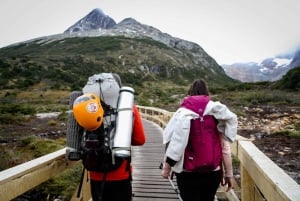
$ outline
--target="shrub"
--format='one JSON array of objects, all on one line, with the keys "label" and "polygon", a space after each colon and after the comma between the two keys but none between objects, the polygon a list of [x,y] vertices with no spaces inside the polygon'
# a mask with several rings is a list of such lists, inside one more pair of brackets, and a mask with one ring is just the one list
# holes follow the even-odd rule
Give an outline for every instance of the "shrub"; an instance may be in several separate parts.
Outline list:
[{"label": "shrub", "polygon": [[57,125],[57,121],[56,121],[53,119],[50,120],[46,123],[50,126],[54,126]]}]

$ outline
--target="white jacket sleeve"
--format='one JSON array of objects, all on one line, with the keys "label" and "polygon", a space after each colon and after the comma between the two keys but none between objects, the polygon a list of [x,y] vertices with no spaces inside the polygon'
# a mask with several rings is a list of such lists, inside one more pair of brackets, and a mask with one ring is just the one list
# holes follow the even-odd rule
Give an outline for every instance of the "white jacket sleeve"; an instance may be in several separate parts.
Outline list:
[{"label": "white jacket sleeve", "polygon": [[236,114],[235,114],[228,109],[227,106],[219,102],[209,101],[204,112],[204,115],[213,115],[218,121],[218,128],[220,132],[224,133],[225,137],[231,142],[233,142],[235,140],[237,132],[238,123]]},{"label": "white jacket sleeve", "polygon": [[179,161],[183,154],[188,141],[188,139],[190,128],[190,119],[185,117],[179,119],[174,126],[173,134],[167,149],[166,154],[168,157],[176,161]]},{"label": "white jacket sleeve", "polygon": [[166,152],[166,156],[177,162],[176,164],[172,169],[176,172],[180,172],[182,171],[183,163],[183,158],[184,152],[188,142],[190,127],[190,121],[191,119],[195,119],[199,117],[199,115],[185,108],[179,108],[174,114],[173,116],[166,127],[163,133],[163,142],[164,144],[169,143]]}]

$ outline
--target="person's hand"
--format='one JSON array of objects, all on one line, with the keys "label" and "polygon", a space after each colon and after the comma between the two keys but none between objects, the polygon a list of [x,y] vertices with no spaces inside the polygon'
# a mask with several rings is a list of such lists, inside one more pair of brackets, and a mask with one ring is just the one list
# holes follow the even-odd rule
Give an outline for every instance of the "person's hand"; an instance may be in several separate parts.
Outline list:
[{"label": "person's hand", "polygon": [[167,178],[171,176],[171,167],[168,163],[164,162],[163,165],[161,173],[162,177]]},{"label": "person's hand", "polygon": [[233,177],[226,177],[222,180],[222,184],[221,182],[222,186],[228,185],[227,186],[226,192],[228,192],[232,189],[233,185]]}]

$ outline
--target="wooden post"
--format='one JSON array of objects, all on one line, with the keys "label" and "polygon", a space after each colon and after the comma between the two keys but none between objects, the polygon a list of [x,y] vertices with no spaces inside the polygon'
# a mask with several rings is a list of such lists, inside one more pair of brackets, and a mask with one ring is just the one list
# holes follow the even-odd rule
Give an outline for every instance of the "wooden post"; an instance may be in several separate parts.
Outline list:
[{"label": "wooden post", "polygon": [[80,196],[78,197],[77,197],[79,185],[77,188],[70,201],[87,201],[91,200],[91,194],[90,183],[88,179],[88,173],[89,175],[88,171],[85,171],[85,172],[83,180],[82,187],[80,192]]},{"label": "wooden post", "polygon": [[241,165],[240,169],[241,171],[241,200],[244,201],[255,201],[254,192],[254,183],[252,179],[245,168]]}]

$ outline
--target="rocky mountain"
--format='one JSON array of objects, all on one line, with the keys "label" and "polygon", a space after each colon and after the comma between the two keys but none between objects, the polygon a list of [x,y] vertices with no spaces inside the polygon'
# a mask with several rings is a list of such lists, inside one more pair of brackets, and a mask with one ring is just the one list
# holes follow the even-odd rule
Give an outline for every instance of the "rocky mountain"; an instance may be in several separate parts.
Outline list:
[{"label": "rocky mountain", "polygon": [[267,58],[258,63],[256,62],[235,63],[228,65],[225,64],[221,66],[225,69],[226,74],[235,79],[239,80],[243,82],[250,82],[271,81],[275,81],[279,80],[290,70],[300,65],[300,49],[294,53],[290,53],[273,57]]},{"label": "rocky mountain", "polygon": [[197,44],[177,38],[173,37],[167,33],[163,33],[159,30],[151,26],[146,25],[139,22],[132,18],[126,18],[116,25],[115,21],[113,19],[106,15],[104,13],[101,9],[97,8],[92,11],[86,16],[84,17],[65,31],[62,37],[66,37],[83,36],[81,37],[90,36],[99,36],[106,35],[111,36],[120,35],[128,37],[148,37],[165,44],[169,46],[181,49],[187,49],[196,51],[200,50],[200,53],[205,53],[205,55],[201,56],[207,56],[203,49]]},{"label": "rocky mountain", "polygon": [[119,23],[115,25],[112,29],[102,30],[100,31],[104,34],[113,35],[120,35],[128,37],[141,38],[147,37],[164,44],[168,46],[185,52],[185,53],[193,55],[192,59],[195,64],[199,64],[208,68],[217,67],[217,71],[223,71],[223,69],[218,67],[219,66],[214,59],[207,54],[198,44],[188,41],[173,37],[171,35],[162,32],[154,27],[139,23],[139,22],[132,18],[126,18]]},{"label": "rocky mountain", "polygon": [[[166,33],[163,33],[159,30],[151,26],[145,25],[138,22],[132,18],[127,18],[117,24],[113,19],[103,13],[102,9],[95,9],[91,12],[65,31],[63,37],[78,37],[108,35],[112,36],[115,35],[120,35],[133,38],[137,37],[138,38],[148,37],[165,44],[173,48],[179,49],[182,51],[187,51],[193,55],[196,63],[207,67],[210,66],[219,66],[198,44],[173,37]],[[275,81],[280,79],[292,68],[300,64],[300,56],[297,57],[297,54],[286,54],[268,58],[258,63],[254,62],[235,63],[228,65],[224,64],[222,67],[227,75],[234,79],[244,82]]]},{"label": "rocky mountain", "polygon": [[[132,18],[127,18],[109,28],[106,27],[107,23],[97,23],[111,19],[96,9],[67,29],[64,33],[37,38],[8,46],[0,49],[0,89],[35,89],[77,90],[84,86],[88,77],[99,72],[117,72],[122,78],[122,83],[128,86],[134,86],[137,93],[137,99],[143,105],[162,105],[166,102],[172,102],[178,104],[174,95],[174,90],[178,99],[186,93],[186,89],[195,78],[202,78],[206,79],[211,89],[220,90],[228,88],[237,82],[227,75],[222,67],[196,43],[176,38],[153,27],[141,23]],[[96,23],[100,26],[89,26]]]},{"label": "rocky mountain", "polygon": [[289,66],[292,68],[300,66],[300,49],[298,50],[297,50],[295,54],[294,53],[293,58]]},{"label": "rocky mountain", "polygon": [[[153,40],[164,44],[171,48],[176,49],[183,52],[181,54],[186,56],[190,55],[191,62],[197,65],[201,68],[206,68],[210,71],[226,75],[223,68],[209,55],[205,51],[201,46],[193,42],[188,41],[177,38],[170,35],[166,33],[164,33],[152,26],[146,25],[139,22],[132,18],[127,18],[116,24],[114,20],[108,16],[104,14],[101,9],[95,9],[86,16],[81,19],[61,34],[52,35],[38,38],[27,41],[25,43],[33,42],[39,44],[50,43],[54,41],[62,40],[67,38],[82,37],[89,37],[112,36],[124,36],[130,38],[148,38]],[[181,65],[185,68],[189,67],[183,64]]]},{"label": "rocky mountain", "polygon": [[116,25],[116,22],[111,18],[107,15],[105,15],[103,11],[101,9],[97,8],[97,9],[92,10],[89,14],[81,19],[73,25],[67,29],[64,33],[71,34],[71,33],[87,31],[101,29],[107,29],[111,28]]}]

